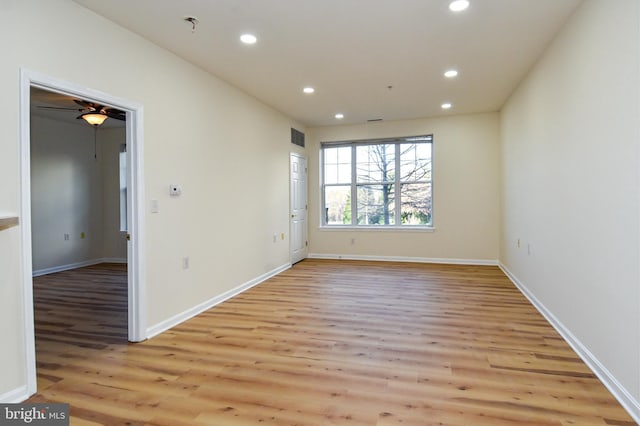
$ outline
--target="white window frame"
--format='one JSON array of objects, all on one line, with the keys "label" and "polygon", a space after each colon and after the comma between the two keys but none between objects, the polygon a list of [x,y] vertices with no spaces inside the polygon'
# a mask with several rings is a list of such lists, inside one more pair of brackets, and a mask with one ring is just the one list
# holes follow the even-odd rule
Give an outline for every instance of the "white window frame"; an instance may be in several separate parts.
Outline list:
[{"label": "white window frame", "polygon": [[119,163],[119,212],[120,232],[126,233],[128,231],[127,214],[127,190],[128,192],[127,183],[127,159],[126,144],[121,144],[119,150],[118,165]]},{"label": "white window frame", "polygon": [[[387,138],[383,139],[331,142],[322,142],[320,148],[320,228],[334,230],[346,229],[365,230],[373,229],[380,230],[413,230],[434,231],[433,201],[434,197],[433,171],[434,154],[433,135],[420,135],[414,136]],[[358,146],[369,145],[384,145],[395,145],[395,177],[393,183],[396,193],[394,209],[394,224],[361,225],[357,223],[358,211],[357,188],[366,185],[357,181],[357,163],[356,150]],[[400,189],[403,184],[411,184],[414,183],[429,183],[431,187],[431,220],[429,224],[418,225],[402,224],[401,217],[401,208],[402,202]],[[401,181],[401,163],[400,146],[409,143],[427,143],[431,145],[431,168],[430,179],[415,181]],[[326,214],[325,188],[329,186],[343,187],[350,185],[351,197],[351,224],[328,224]],[[351,184],[339,183],[325,184],[325,148],[337,148],[339,147],[351,147]],[[372,182],[371,185],[377,185],[385,182]]]}]

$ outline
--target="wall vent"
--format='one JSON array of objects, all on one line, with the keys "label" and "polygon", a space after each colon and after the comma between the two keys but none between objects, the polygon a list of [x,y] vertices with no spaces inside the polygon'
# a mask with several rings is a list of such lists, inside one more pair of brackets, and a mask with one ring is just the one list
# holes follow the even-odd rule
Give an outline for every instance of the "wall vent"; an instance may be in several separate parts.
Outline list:
[{"label": "wall vent", "polygon": [[305,134],[293,128],[291,128],[291,143],[297,145],[301,147],[305,147]]}]

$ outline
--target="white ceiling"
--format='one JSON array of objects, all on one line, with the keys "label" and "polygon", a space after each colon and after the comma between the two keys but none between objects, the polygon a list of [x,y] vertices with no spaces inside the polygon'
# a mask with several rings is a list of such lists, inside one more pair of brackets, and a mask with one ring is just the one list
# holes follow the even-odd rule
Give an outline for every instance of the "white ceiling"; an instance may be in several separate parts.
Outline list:
[{"label": "white ceiling", "polygon": [[[450,0],[268,0],[74,0],[80,4],[184,58],[308,126],[318,126],[365,122],[370,119],[394,120],[499,110],[518,83],[523,78],[581,0],[472,0],[468,10],[455,14],[448,9]],[[247,31],[258,36],[258,42],[251,46],[241,44],[238,37]],[[450,67],[456,67],[461,74],[454,80],[446,80],[441,74]],[[195,33],[184,19],[188,15],[199,19]],[[301,90],[309,84],[317,90],[313,95],[304,95]],[[446,101],[453,103],[453,109],[444,112],[439,106]],[[342,121],[333,117],[338,111],[346,115]]]}]

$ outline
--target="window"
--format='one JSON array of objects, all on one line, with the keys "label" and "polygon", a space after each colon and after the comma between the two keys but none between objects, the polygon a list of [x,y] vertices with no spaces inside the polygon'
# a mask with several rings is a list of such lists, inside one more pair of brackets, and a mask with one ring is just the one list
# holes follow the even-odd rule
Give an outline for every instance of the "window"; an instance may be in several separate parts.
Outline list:
[{"label": "window", "polygon": [[323,226],[388,226],[399,227],[419,226],[428,227],[432,226],[432,135],[383,140],[330,143],[323,143],[321,147],[322,170]]},{"label": "window", "polygon": [[126,145],[121,143],[119,153],[119,181],[120,221],[120,232],[126,232],[128,228],[127,221],[127,160]]}]

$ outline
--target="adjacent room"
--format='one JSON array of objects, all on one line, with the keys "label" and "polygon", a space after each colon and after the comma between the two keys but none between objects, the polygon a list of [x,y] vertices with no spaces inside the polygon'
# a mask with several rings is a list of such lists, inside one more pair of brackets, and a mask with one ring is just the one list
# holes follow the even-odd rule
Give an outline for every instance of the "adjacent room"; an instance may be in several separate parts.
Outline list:
[{"label": "adjacent room", "polygon": [[3,343],[0,353],[0,403],[69,403],[71,424],[238,425],[436,425],[632,425],[640,422],[640,4],[635,0],[550,0],[252,1],[0,0],[0,35],[4,43],[0,106],[0,309]]}]

